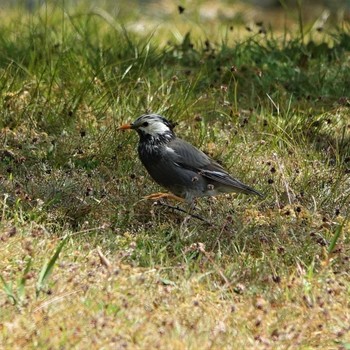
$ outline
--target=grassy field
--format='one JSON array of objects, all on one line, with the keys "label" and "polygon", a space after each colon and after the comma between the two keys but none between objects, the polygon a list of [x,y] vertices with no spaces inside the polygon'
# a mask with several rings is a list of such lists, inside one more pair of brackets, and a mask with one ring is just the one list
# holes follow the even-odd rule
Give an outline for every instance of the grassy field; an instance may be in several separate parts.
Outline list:
[{"label": "grassy field", "polygon": [[[196,8],[187,8],[181,15],[175,6],[170,12],[158,14],[124,4],[114,13],[95,8],[62,9],[63,3],[57,7],[45,6],[33,14],[11,8],[0,13],[0,216],[0,349],[350,349],[350,25],[347,21],[304,22],[290,14],[288,28],[269,29],[259,22],[246,27],[243,16],[230,20],[224,17],[201,20]],[[157,112],[177,122],[175,132],[222,163],[238,178],[266,194],[264,199],[235,195],[198,200],[196,213],[211,221],[211,225],[177,211],[142,200],[143,196],[160,190],[141,166],[136,153],[137,134],[116,131],[120,124],[133,120],[146,111]]]}]

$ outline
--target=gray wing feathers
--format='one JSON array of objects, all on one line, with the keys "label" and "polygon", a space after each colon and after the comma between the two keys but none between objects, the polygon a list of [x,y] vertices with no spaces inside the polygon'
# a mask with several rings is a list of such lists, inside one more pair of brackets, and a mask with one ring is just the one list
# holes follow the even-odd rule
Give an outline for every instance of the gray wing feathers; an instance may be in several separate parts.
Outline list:
[{"label": "gray wing feathers", "polygon": [[175,138],[175,139],[171,141],[167,146],[171,148],[176,152],[172,155],[176,158],[176,163],[180,163],[184,166],[189,168],[198,169],[206,166],[210,164],[211,162],[210,158],[204,153],[189,143],[179,138]]},{"label": "gray wing feathers", "polygon": [[176,138],[167,145],[176,152],[170,154],[173,158],[174,163],[187,169],[192,170],[205,177],[229,187],[237,189],[235,191],[249,194],[255,194],[259,196],[263,196],[259,192],[237,180],[228,174],[219,164],[212,160],[204,153],[186,141]]}]

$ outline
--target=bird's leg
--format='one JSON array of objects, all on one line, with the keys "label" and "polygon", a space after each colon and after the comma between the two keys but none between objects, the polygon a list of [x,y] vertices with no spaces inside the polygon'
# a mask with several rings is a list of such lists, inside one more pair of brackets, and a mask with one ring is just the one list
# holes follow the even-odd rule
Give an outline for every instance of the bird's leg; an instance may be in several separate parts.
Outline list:
[{"label": "bird's leg", "polygon": [[195,201],[190,202],[190,208],[189,213],[187,210],[183,209],[176,205],[176,206],[171,205],[164,202],[161,199],[167,198],[172,199],[176,201],[183,202],[186,200],[182,198],[175,195],[171,193],[166,193],[158,192],[144,197],[144,199],[149,200],[153,200],[157,202],[155,204],[159,205],[188,214],[189,216],[200,220],[206,223],[207,224],[212,225],[212,223],[206,220],[206,219],[199,215],[194,213],[193,212],[195,208]]},{"label": "bird's leg", "polygon": [[196,201],[194,200],[192,200],[189,205],[189,213],[191,213],[195,211],[197,207],[196,206]]},{"label": "bird's leg", "polygon": [[201,216],[200,215],[189,212],[188,211],[184,209],[179,207],[178,205],[174,206],[160,200],[156,202],[155,203],[155,204],[175,210],[179,211],[188,215],[187,218],[192,217],[204,222],[205,223],[211,226],[213,226],[213,224]]},{"label": "bird's leg", "polygon": [[175,195],[171,193],[167,193],[157,192],[159,193],[154,193],[150,195],[144,197],[144,199],[149,200],[154,200],[156,201],[165,198],[172,199],[176,201],[183,202],[184,202],[184,199]]}]

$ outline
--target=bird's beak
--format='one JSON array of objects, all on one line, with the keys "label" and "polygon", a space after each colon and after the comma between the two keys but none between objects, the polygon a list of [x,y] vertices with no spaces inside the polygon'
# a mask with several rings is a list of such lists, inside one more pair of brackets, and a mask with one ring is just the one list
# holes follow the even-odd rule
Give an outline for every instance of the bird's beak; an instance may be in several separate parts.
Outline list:
[{"label": "bird's beak", "polygon": [[120,130],[125,130],[132,129],[132,124],[124,124],[117,128],[118,132]]}]

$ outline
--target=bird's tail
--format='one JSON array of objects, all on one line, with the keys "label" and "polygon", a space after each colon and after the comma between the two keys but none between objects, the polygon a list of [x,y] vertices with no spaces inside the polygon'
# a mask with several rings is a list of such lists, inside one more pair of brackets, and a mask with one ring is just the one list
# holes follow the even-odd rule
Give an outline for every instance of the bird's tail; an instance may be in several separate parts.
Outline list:
[{"label": "bird's tail", "polygon": [[210,179],[219,182],[222,186],[223,184],[224,192],[230,193],[228,192],[235,192],[247,194],[253,194],[263,198],[264,196],[263,194],[249,186],[234,178],[228,174],[224,172],[216,171],[205,170],[201,170],[201,174]]}]

